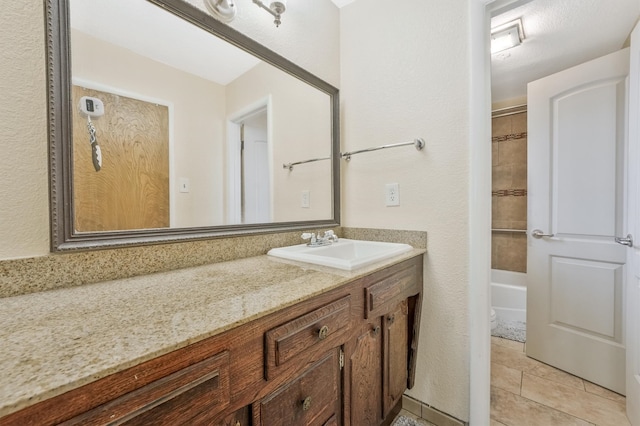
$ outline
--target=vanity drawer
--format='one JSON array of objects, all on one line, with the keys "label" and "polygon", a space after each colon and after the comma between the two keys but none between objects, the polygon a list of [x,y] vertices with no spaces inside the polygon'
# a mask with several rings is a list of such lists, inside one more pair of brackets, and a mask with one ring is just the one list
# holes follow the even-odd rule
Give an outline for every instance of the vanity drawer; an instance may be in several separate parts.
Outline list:
[{"label": "vanity drawer", "polygon": [[294,359],[300,362],[306,361],[341,343],[340,339],[344,336],[349,327],[350,315],[350,296],[346,296],[340,299],[312,311],[266,332],[265,339],[266,348],[265,373],[266,380],[272,377],[280,368]]},{"label": "vanity drawer", "polygon": [[190,419],[200,413],[205,413],[207,417],[214,417],[229,405],[230,396],[229,375],[229,352],[225,351],[148,384],[138,389],[63,423],[63,425],[92,425],[113,424],[136,425],[165,425],[188,424]]},{"label": "vanity drawer", "polygon": [[421,282],[422,276],[422,265],[413,260],[411,260],[397,265],[389,269],[388,273],[377,277],[374,275],[372,284],[365,284],[365,318],[369,318],[385,314],[397,302],[420,291]]},{"label": "vanity drawer", "polygon": [[265,426],[274,425],[297,425],[314,426],[337,425],[341,407],[341,384],[340,373],[339,348],[335,348],[292,381],[279,389],[259,403],[260,424]]}]

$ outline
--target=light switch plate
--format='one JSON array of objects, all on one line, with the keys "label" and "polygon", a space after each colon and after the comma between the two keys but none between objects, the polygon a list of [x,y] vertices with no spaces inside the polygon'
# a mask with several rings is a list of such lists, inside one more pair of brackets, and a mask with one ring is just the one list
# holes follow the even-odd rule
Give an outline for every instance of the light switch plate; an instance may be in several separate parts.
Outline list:
[{"label": "light switch plate", "polygon": [[180,178],[179,181],[179,192],[184,193],[189,193],[190,191],[190,186],[189,179],[187,178]]}]

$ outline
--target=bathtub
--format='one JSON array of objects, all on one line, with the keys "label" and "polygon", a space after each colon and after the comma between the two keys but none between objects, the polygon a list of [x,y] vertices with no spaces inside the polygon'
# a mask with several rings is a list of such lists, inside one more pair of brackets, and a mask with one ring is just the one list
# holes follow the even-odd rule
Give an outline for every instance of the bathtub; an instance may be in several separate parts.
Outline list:
[{"label": "bathtub", "polygon": [[492,269],[491,274],[491,304],[496,313],[498,318],[510,321],[517,321],[526,322],[526,273]]}]

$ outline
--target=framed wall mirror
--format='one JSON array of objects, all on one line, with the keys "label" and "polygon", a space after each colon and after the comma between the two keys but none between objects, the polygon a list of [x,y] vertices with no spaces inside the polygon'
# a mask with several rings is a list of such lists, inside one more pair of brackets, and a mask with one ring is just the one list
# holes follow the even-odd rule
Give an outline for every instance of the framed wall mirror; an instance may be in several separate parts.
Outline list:
[{"label": "framed wall mirror", "polygon": [[339,225],[339,90],[183,0],[47,0],[52,251],[62,251],[117,247]]}]

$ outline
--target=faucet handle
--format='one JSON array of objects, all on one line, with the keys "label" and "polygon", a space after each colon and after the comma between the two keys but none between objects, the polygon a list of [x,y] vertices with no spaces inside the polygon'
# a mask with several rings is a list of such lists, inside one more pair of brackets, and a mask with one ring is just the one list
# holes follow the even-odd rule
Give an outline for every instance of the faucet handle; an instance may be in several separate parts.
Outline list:
[{"label": "faucet handle", "polygon": [[314,240],[315,238],[315,234],[313,233],[306,233],[306,232],[301,235],[301,238],[305,240],[310,239]]},{"label": "faucet handle", "polygon": [[333,230],[326,230],[324,234],[324,238],[331,241],[336,242],[338,241],[338,236],[336,235],[335,234]]}]

